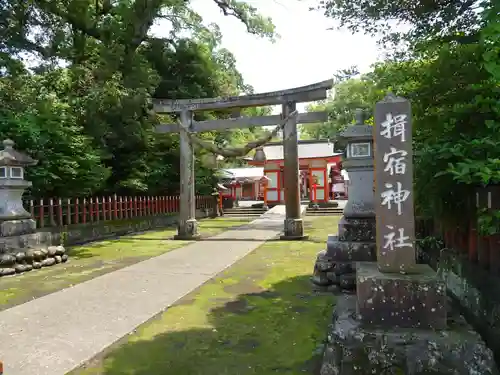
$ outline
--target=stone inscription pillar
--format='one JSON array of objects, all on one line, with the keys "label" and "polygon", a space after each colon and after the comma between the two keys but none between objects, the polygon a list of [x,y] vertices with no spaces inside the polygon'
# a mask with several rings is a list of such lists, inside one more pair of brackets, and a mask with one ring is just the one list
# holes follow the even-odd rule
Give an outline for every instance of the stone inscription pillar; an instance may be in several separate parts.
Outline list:
[{"label": "stone inscription pillar", "polygon": [[[289,118],[284,128],[283,135],[284,169],[284,190],[286,213],[286,218],[284,224],[284,234],[281,238],[283,239],[296,240],[304,238],[303,223],[301,216],[301,205],[300,198],[299,175],[298,144],[297,121],[296,116]],[[296,110],[296,103],[290,102],[283,105],[282,109],[283,117],[288,116]]]},{"label": "stone inscription pillar", "polygon": [[[194,239],[199,237],[198,231],[198,227],[195,215],[195,192],[194,157],[193,147],[189,136],[186,132],[180,131],[180,211],[178,227],[178,233],[173,239],[185,240]],[[183,111],[181,114],[181,121],[184,126],[190,129],[192,120],[192,111]]]},{"label": "stone inscription pillar", "polygon": [[377,146],[375,154],[376,172],[376,226],[378,263],[357,263],[357,310],[360,321],[369,324],[397,326],[405,328],[421,328],[444,329],[447,323],[446,288],[444,283],[428,265],[416,264],[415,252],[412,153],[412,131],[410,103],[405,99],[389,95],[382,101],[377,103],[375,111],[375,141]]}]

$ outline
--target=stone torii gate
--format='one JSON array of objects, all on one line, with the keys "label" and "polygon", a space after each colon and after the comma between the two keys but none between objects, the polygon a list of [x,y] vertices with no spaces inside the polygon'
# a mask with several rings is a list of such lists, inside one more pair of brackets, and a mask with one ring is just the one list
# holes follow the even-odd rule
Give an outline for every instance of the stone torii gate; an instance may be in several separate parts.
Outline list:
[{"label": "stone torii gate", "polygon": [[[327,91],[333,87],[333,79],[306,86],[280,91],[247,95],[215,98],[170,100],[162,99],[154,101],[154,112],[159,113],[180,113],[180,124],[162,124],[156,127],[156,132],[161,133],[180,132],[180,214],[177,239],[193,239],[198,237],[197,222],[195,216],[194,155],[192,142],[189,133],[194,133],[208,131],[219,131],[232,128],[245,128],[257,126],[268,126],[277,125],[286,119],[283,130],[284,168],[286,217],[282,239],[303,239],[304,235],[300,204],[299,181],[298,142],[297,124],[325,122],[328,116],[327,112],[312,112],[290,116],[295,111],[297,103],[327,99]],[[282,105],[282,115],[257,116],[203,121],[199,122],[193,120],[193,113],[199,111],[207,111],[236,108]]]}]

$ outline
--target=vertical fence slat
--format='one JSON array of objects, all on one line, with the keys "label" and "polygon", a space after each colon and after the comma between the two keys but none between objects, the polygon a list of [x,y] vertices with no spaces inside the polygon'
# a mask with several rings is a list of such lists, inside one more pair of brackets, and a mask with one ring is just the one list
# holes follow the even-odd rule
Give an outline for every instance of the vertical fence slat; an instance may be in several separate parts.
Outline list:
[{"label": "vertical fence slat", "polygon": [[86,224],[87,220],[87,202],[86,198],[83,198],[82,202],[82,206],[81,210],[82,214],[82,223],[85,224]]},{"label": "vertical fence slat", "polygon": [[30,213],[33,218],[36,218],[35,211],[35,205],[33,200],[31,199],[29,202],[30,209]]},{"label": "vertical fence slat", "polygon": [[58,226],[62,226],[64,225],[63,218],[62,199],[60,198],[58,198],[58,205],[57,209],[58,215]]},{"label": "vertical fence slat", "polygon": [[39,208],[39,224],[40,228],[43,228],[45,223],[44,217],[45,215],[44,204],[44,200],[42,199],[40,199]]},{"label": "vertical fence slat", "polygon": [[99,222],[100,220],[100,212],[99,197],[96,197],[95,200],[95,214],[96,222]]},{"label": "vertical fence slat", "polygon": [[67,203],[67,207],[66,220],[67,225],[71,225],[72,223],[72,219],[71,221],[72,215],[71,204],[71,200],[69,197],[66,202]]}]

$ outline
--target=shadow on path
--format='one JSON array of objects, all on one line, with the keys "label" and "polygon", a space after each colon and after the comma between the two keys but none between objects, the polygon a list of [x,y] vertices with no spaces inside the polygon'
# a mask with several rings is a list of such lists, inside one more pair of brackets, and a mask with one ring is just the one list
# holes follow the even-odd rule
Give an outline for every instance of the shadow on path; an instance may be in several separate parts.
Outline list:
[{"label": "shadow on path", "polygon": [[334,296],[324,294],[317,295],[311,292],[310,276],[295,277],[276,283],[266,290],[254,284],[255,277],[250,275],[235,283],[222,286],[223,293],[217,293],[217,298],[208,299],[193,293],[182,299],[164,313],[157,316],[138,329],[136,336],[129,336],[105,351],[109,354],[91,360],[86,369],[75,370],[72,374],[133,375],[216,375],[279,374],[283,375],[318,374],[324,339],[331,316]]}]

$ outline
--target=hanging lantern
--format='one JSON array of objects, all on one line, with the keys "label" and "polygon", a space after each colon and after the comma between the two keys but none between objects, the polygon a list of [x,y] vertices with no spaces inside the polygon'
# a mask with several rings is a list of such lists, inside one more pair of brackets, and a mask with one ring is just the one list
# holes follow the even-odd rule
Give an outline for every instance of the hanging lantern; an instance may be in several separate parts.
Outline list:
[{"label": "hanging lantern", "polygon": [[257,149],[256,147],[255,153],[253,159],[253,161],[260,162],[265,162],[266,160],[266,155],[264,151],[263,147],[258,147]]}]

